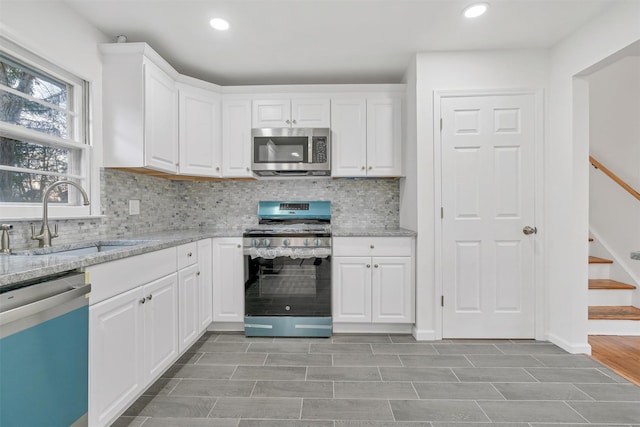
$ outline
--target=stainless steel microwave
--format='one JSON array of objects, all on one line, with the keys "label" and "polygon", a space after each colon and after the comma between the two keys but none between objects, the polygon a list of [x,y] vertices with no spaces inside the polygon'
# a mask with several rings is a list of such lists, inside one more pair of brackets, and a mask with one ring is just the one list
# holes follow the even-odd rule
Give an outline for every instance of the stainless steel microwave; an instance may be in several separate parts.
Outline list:
[{"label": "stainless steel microwave", "polygon": [[262,176],[327,176],[331,174],[330,143],[330,129],[326,128],[257,128],[252,130],[252,169],[255,174]]}]

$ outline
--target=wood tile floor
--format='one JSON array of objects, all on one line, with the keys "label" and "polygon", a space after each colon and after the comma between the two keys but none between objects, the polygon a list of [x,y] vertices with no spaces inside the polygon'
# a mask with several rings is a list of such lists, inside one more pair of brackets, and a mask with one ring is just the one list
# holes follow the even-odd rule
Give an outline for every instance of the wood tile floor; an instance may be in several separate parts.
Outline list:
[{"label": "wood tile floor", "polygon": [[612,369],[615,372],[637,385],[640,386],[640,336],[604,336],[594,335],[589,337],[589,343],[592,348],[592,357],[596,360]]},{"label": "wood tile floor", "polygon": [[407,335],[338,335],[323,339],[246,338],[242,335],[208,333],[201,339],[113,424],[117,427],[172,427],[191,426],[230,427],[431,427],[489,425],[543,427],[564,424],[580,425],[609,424],[640,427],[640,389],[587,355],[572,355],[549,343],[532,341],[492,340],[417,342]]}]

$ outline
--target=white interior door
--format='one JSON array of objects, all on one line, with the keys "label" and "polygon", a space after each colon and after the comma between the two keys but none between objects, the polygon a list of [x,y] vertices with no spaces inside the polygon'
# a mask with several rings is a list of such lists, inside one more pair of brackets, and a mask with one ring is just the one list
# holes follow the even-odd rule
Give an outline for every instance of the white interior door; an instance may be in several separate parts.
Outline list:
[{"label": "white interior door", "polygon": [[442,97],[441,102],[442,204],[443,208],[442,235],[443,338],[533,338],[535,333],[534,242],[535,234],[524,234],[524,227],[535,227],[534,214],[535,94],[519,94],[499,96]]}]

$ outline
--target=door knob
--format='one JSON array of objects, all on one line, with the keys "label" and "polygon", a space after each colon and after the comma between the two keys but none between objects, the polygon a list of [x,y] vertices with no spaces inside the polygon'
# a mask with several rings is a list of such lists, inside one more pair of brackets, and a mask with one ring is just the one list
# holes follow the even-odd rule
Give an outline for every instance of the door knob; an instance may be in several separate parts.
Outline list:
[{"label": "door knob", "polygon": [[537,232],[537,228],[535,227],[525,226],[523,229],[523,233],[526,235],[536,234]]}]

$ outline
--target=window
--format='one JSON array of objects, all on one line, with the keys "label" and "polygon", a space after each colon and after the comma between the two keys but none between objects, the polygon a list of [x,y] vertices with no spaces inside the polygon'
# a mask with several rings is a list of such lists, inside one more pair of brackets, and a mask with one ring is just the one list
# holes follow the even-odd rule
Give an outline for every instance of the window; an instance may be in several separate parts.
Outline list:
[{"label": "window", "polygon": [[[33,215],[41,205],[44,190],[55,181],[62,179],[72,180],[88,191],[90,187],[89,178],[89,146],[86,133],[88,120],[87,105],[88,87],[87,83],[43,59],[36,56],[5,39],[0,39],[3,49],[0,49],[0,208],[11,216],[19,217],[28,212]],[[59,207],[51,213],[73,216],[90,213],[82,205],[79,192],[72,186],[62,185],[54,189],[49,195],[49,205]]]}]

